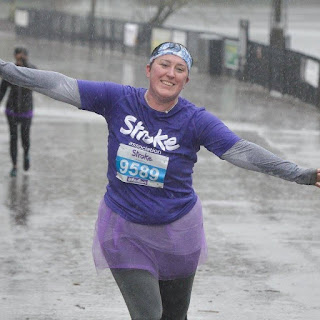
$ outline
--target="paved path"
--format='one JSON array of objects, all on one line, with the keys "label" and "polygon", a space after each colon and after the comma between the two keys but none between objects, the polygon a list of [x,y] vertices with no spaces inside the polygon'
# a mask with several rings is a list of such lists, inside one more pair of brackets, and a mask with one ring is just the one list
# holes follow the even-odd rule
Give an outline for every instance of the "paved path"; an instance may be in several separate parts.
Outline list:
[{"label": "paved path", "polygon": [[[10,169],[7,126],[2,110],[0,119],[0,320],[76,320],[129,319],[125,305],[109,272],[97,278],[91,256],[91,242],[98,204],[103,195],[106,182],[106,129],[103,120],[97,116],[83,112],[35,93],[36,110],[32,130],[31,170],[26,175],[20,170],[16,179],[7,176]],[[220,160],[205,150],[201,150],[194,174],[194,185],[203,203],[207,238],[209,247],[209,261],[198,269],[189,315],[190,320],[318,320],[320,315],[320,190],[309,186],[300,186],[271,177],[242,170]],[[182,94],[200,106],[204,105],[228,124],[230,128],[243,137],[259,144],[285,158],[307,167],[319,167],[320,157],[319,110],[288,97],[271,96],[263,89],[227,78],[213,78],[193,71],[190,82]],[[108,80],[140,86],[147,86],[144,74],[145,59],[95,50],[90,53],[86,48],[47,42],[17,39],[10,33],[0,31],[0,57],[9,61],[14,44],[27,44],[32,60],[39,68],[52,69],[78,78]]]}]

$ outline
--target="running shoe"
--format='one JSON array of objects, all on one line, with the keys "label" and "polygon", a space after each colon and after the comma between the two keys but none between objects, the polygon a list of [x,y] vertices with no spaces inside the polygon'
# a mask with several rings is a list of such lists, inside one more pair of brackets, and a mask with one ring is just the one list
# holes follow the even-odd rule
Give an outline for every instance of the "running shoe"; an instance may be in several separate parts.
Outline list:
[{"label": "running shoe", "polygon": [[12,168],[12,170],[10,172],[10,176],[12,177],[16,177],[17,173],[17,168]]},{"label": "running shoe", "polygon": [[25,156],[24,159],[24,170],[27,171],[28,171],[28,170],[30,167],[30,161],[28,156]]}]

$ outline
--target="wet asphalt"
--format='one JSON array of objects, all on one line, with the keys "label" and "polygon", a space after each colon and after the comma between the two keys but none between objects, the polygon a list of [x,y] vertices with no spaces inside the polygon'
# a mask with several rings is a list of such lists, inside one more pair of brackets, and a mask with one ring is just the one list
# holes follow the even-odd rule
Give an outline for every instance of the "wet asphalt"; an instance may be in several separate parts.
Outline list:
[{"label": "wet asphalt", "polygon": [[[106,184],[107,152],[107,131],[104,120],[98,116],[52,100],[39,94],[34,94],[35,108],[31,138],[31,169],[26,173],[22,171],[21,146],[19,150],[19,170],[16,178],[9,177],[10,168],[8,130],[2,102],[0,121],[0,320],[75,320],[130,319],[119,291],[109,271],[97,277],[91,255],[91,245],[98,205],[104,193]],[[320,189],[310,186],[301,186],[275,178],[234,167],[202,149],[195,167],[194,186],[202,201],[209,252],[208,262],[199,268],[195,281],[189,314],[190,320],[317,320],[320,316]],[[199,106],[204,106],[224,121],[231,129],[244,138],[259,144],[282,157],[305,167],[320,167],[320,110],[290,97],[282,97],[276,93],[271,94],[262,88],[225,77],[216,78],[193,70],[190,81],[182,95]],[[144,70],[147,58],[96,49],[91,50],[82,46],[16,38],[13,33],[0,31],[0,58],[11,61],[13,47],[18,44],[26,45],[30,51],[30,60],[41,69],[54,70],[76,78],[113,81],[138,86],[147,86]]]}]

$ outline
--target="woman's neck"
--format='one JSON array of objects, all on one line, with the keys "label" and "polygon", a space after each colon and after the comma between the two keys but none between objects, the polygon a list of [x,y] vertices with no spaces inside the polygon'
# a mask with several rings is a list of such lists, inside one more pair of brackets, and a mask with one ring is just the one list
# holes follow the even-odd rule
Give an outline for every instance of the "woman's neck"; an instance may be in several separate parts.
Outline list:
[{"label": "woman's neck", "polygon": [[145,93],[144,97],[148,105],[153,109],[161,112],[165,112],[167,113],[172,109],[174,108],[178,101],[178,96],[175,100],[166,102],[167,101],[159,101],[152,96],[149,91],[148,89]]}]

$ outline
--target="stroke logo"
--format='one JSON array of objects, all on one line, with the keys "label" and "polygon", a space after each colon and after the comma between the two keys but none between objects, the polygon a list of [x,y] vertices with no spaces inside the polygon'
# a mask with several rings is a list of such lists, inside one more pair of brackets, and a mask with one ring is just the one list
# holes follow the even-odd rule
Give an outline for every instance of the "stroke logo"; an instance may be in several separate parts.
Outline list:
[{"label": "stroke logo", "polygon": [[163,151],[172,151],[177,149],[181,146],[177,142],[177,137],[168,137],[168,135],[162,134],[162,129],[159,129],[155,137],[151,136],[145,128],[142,121],[137,122],[137,118],[131,115],[127,115],[124,121],[127,127],[127,128],[120,127],[120,132],[125,135],[130,135],[134,139],[145,142],[147,144],[152,144],[155,149],[158,145]]}]

